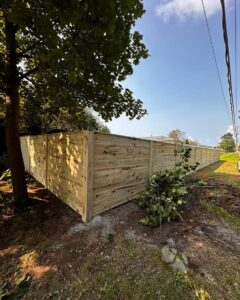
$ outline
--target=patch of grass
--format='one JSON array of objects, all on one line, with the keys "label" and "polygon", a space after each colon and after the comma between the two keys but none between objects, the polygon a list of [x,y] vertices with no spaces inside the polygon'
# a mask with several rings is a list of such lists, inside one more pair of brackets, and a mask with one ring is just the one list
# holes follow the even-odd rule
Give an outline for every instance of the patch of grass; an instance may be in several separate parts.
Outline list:
[{"label": "patch of grass", "polygon": [[220,160],[224,161],[228,161],[235,162],[240,161],[240,155],[239,155],[235,153],[222,153],[220,156]]},{"label": "patch of grass", "polygon": [[[223,295],[223,291],[227,289],[228,293],[229,299],[237,299],[236,289],[240,283],[239,279],[235,275],[235,270],[231,267],[230,258],[228,264],[223,265],[223,267],[228,266],[229,271],[227,276],[224,268],[215,273],[216,267],[212,261],[207,267],[209,273],[214,280],[210,280],[208,276],[202,276],[194,271],[190,271],[186,274],[182,274],[174,271],[161,261],[159,249],[150,247],[142,244],[130,242],[116,236],[115,240],[116,246],[114,249],[114,253],[107,258],[101,255],[91,255],[83,265],[80,272],[71,282],[65,291],[67,295],[71,295],[69,299],[76,299],[80,294],[83,299],[161,299],[181,299],[185,300],[204,299],[222,299]],[[135,252],[134,256],[128,256],[129,248]],[[224,261],[223,257],[220,262]]]},{"label": "patch of grass", "polygon": [[224,263],[220,263],[219,268],[221,275],[220,275],[223,281],[223,284],[225,284],[229,287],[231,288],[232,294],[236,299],[240,299],[240,273],[235,268],[231,267],[230,267]]},{"label": "patch of grass", "polygon": [[[207,299],[208,293],[200,276],[192,273],[186,274],[181,274],[176,272],[171,269],[161,261],[159,249],[147,246],[137,243],[137,244],[121,238],[115,238],[116,246],[114,250],[114,254],[107,257],[100,255],[91,255],[83,265],[81,270],[71,282],[70,286],[66,287],[66,294],[71,295],[69,299],[76,299],[80,294],[83,299],[172,299],[176,299],[176,294],[179,299]],[[134,256],[129,255],[129,251],[134,252]],[[206,298],[200,298],[204,294]]]},{"label": "patch of grass", "polygon": [[223,208],[219,206],[212,202],[208,202],[204,201],[205,202],[202,202],[203,207],[207,209],[210,212],[223,218],[229,222],[230,223],[238,227],[240,227],[240,217],[233,215],[227,211]]},{"label": "patch of grass", "polygon": [[203,181],[213,180],[230,185],[234,186],[232,187],[240,188],[240,174],[238,171],[237,166],[237,162],[235,161],[221,161],[216,163],[202,169],[201,169],[194,173],[190,175],[190,178],[197,180],[205,180]]}]

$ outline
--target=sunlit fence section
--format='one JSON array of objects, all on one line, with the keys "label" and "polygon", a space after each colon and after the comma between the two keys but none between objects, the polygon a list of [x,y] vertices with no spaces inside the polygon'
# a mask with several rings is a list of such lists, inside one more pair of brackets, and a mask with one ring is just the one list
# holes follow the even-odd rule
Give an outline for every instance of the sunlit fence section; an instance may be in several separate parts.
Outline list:
[{"label": "sunlit fence section", "polygon": [[[140,191],[144,189],[146,180],[152,173],[161,170],[174,168],[176,163],[180,159],[176,155],[176,151],[179,145],[123,136],[86,131],[79,131],[81,132],[62,133],[33,136],[27,136],[21,137],[21,143],[25,168],[33,176],[48,189],[77,212],[82,215],[83,221],[88,222],[96,215],[117,206],[130,200]],[[193,146],[192,150],[191,163],[199,162],[201,168],[218,161],[220,156],[220,150],[208,147],[199,147]]]}]

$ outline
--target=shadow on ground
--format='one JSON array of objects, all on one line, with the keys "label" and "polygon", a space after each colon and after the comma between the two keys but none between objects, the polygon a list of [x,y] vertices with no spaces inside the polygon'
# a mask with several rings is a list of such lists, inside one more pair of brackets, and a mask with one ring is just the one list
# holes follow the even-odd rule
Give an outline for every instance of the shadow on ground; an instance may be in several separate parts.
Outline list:
[{"label": "shadow on ground", "polygon": [[218,162],[213,164],[208,167],[202,169],[197,172],[193,175],[193,178],[198,179],[203,179],[210,180],[212,179],[223,183],[226,184],[232,185],[233,187],[240,188],[240,174],[237,167],[237,162],[235,161],[220,161]]}]

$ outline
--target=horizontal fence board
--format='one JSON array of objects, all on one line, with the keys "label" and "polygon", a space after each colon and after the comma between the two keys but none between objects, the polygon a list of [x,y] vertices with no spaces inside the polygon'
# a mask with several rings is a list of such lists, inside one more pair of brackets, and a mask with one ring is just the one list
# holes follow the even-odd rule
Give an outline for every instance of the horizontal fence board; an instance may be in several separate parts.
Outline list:
[{"label": "horizontal fence board", "polygon": [[140,167],[127,168],[109,169],[95,172],[94,185],[95,189],[124,182],[127,182],[132,179],[137,179],[141,177],[147,178],[149,170],[148,167],[144,166],[140,166]]}]

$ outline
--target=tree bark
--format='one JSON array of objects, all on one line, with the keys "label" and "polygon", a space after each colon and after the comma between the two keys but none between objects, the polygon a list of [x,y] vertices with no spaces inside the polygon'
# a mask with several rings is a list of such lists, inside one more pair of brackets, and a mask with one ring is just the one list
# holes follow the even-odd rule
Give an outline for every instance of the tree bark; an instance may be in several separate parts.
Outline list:
[{"label": "tree bark", "polygon": [[19,82],[17,64],[16,41],[16,28],[13,23],[9,22],[5,19],[6,48],[6,138],[8,155],[12,178],[13,194],[14,199],[17,207],[25,205],[28,197],[26,184],[24,166],[20,143],[19,130]]}]

